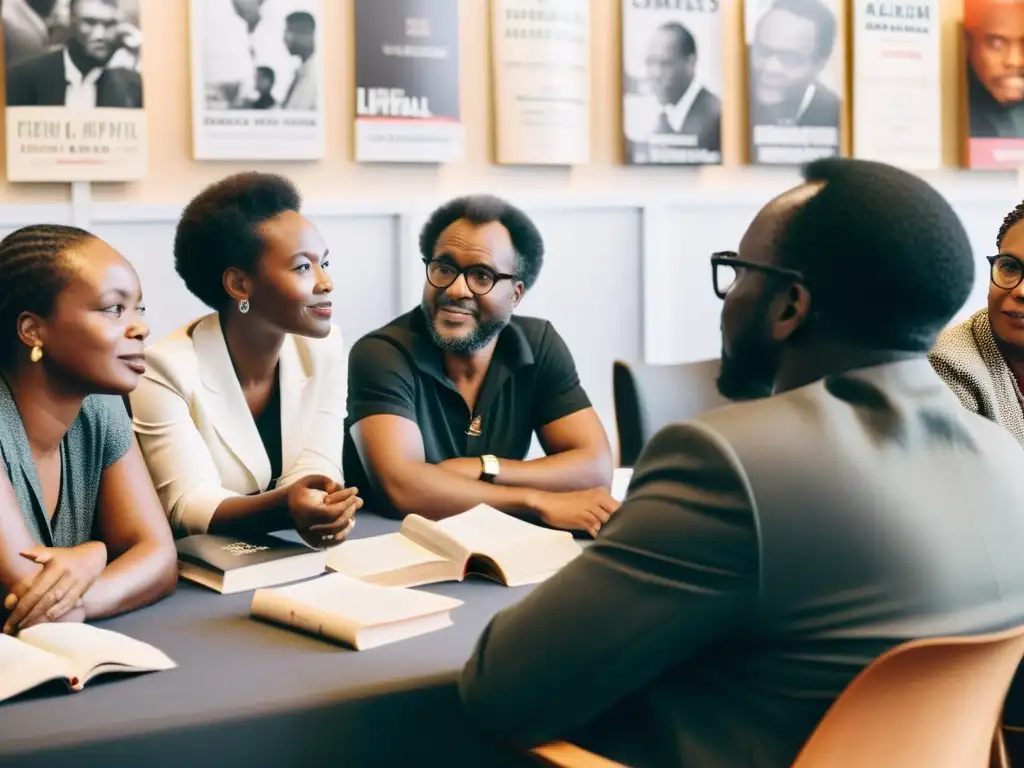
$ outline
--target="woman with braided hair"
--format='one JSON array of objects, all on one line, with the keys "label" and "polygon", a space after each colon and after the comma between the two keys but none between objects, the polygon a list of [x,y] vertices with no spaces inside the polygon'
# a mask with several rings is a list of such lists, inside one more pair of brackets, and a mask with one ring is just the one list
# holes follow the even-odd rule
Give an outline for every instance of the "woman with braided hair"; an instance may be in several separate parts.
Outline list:
[{"label": "woman with braided hair", "polygon": [[14,231],[0,242],[0,469],[0,615],[6,614],[2,631],[12,634],[40,622],[91,620],[138,608],[171,593],[176,583],[176,556],[173,539],[137,443],[122,398],[135,388],[145,367],[143,345],[148,334],[139,280],[132,266],[108,244],[79,228],[57,225],[33,225]]},{"label": "woman with braided hair", "polygon": [[961,323],[946,330],[939,338],[930,356],[932,366],[968,410],[986,417],[1007,429],[1024,446],[1024,319],[1024,223],[1024,201],[1005,216],[996,238],[997,254],[987,257],[990,267],[988,306]]}]

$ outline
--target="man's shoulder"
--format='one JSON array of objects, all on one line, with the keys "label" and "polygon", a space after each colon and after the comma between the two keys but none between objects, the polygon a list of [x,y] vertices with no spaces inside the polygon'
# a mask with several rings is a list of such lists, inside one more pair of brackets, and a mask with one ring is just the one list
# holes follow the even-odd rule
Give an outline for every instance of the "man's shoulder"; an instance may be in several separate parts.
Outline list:
[{"label": "man's shoulder", "polygon": [[721,99],[705,87],[702,87],[695,100],[694,105],[694,109],[711,116],[717,116],[721,110]]},{"label": "man's shoulder", "polygon": [[422,332],[417,323],[415,313],[422,311],[418,308],[396,318],[384,325],[363,335],[352,345],[349,355],[350,362],[358,365],[360,361],[368,364],[372,362],[374,366],[392,367],[401,358],[411,362],[415,355],[416,338]]},{"label": "man's shoulder", "polygon": [[557,335],[551,322],[542,318],[529,316],[513,315],[512,319],[510,324],[516,328],[528,343],[532,351],[536,354]]},{"label": "man's shoulder", "polygon": [[9,75],[24,75],[36,74],[53,69],[62,69],[63,52],[60,48],[40,54],[21,61],[10,67],[8,71]]}]

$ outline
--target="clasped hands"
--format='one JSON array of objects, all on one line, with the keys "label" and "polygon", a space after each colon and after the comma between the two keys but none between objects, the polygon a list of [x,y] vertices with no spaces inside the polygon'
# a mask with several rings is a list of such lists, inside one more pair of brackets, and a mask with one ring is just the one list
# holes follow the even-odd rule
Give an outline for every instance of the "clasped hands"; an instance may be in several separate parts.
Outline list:
[{"label": "clasped hands", "polygon": [[84,621],[87,616],[82,598],[103,571],[107,563],[107,551],[103,542],[89,542],[71,548],[36,546],[19,554],[23,557],[43,567],[14,586],[4,600],[4,608],[9,614],[3,628],[4,634],[14,634],[39,623],[62,621]]},{"label": "clasped hands", "polygon": [[288,487],[287,504],[289,515],[296,531],[307,544],[315,548],[322,548],[339,544],[353,528],[355,512],[363,506],[363,501],[357,494],[358,488],[345,488],[325,475],[309,475],[299,479]]}]

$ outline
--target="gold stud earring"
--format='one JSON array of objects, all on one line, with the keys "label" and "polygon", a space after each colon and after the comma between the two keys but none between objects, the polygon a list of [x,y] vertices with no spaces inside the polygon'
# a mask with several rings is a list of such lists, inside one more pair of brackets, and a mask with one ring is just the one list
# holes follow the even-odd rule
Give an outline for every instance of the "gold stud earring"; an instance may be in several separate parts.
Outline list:
[{"label": "gold stud earring", "polygon": [[43,350],[42,345],[38,344],[32,347],[30,354],[30,359],[33,363],[37,363],[42,359],[43,355]]}]

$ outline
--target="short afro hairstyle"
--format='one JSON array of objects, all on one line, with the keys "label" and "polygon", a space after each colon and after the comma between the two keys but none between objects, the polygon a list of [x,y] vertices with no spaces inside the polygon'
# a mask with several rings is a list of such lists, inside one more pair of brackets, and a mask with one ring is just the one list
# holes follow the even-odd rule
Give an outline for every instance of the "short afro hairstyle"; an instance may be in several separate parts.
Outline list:
[{"label": "short afro hairstyle", "polygon": [[929,351],[935,338],[967,301],[975,278],[975,265],[967,232],[949,203],[931,186],[918,177],[891,166],[871,161],[830,158],[809,163],[802,173],[808,183],[823,183],[822,188],[782,221],[774,243],[779,264],[802,271],[812,296],[812,309],[847,339],[873,348],[909,351]]},{"label": "short afro hairstyle", "polygon": [[542,235],[531,219],[520,209],[500,198],[490,195],[472,195],[456,198],[446,203],[433,212],[422,229],[419,240],[420,251],[424,260],[429,261],[433,256],[434,247],[442,232],[458,220],[464,219],[475,225],[482,225],[494,222],[502,224],[509,233],[517,261],[517,277],[528,291],[534,285],[542,268],[544,257],[544,245]]},{"label": "short afro hairstyle", "polygon": [[257,229],[260,224],[285,212],[300,210],[301,197],[294,185],[284,177],[258,172],[245,172],[230,176],[207,187],[187,205],[177,226],[174,243],[174,267],[191,293],[214,310],[221,311],[230,299],[223,286],[223,273],[233,267],[249,272],[255,271],[264,249],[264,242]]},{"label": "short afro hairstyle", "polygon": [[1002,250],[1002,243],[1010,229],[1024,218],[1024,202],[1021,202],[1005,216],[998,232],[996,242],[997,250]]}]

